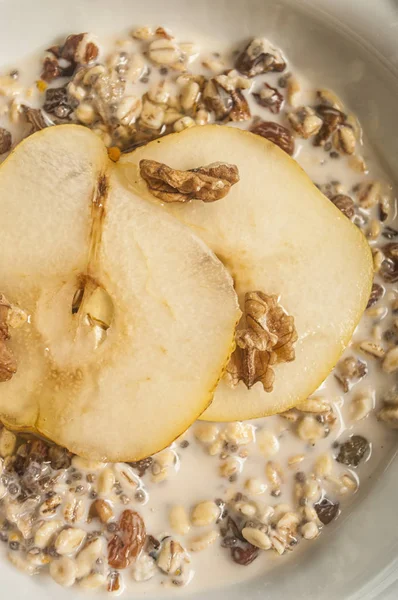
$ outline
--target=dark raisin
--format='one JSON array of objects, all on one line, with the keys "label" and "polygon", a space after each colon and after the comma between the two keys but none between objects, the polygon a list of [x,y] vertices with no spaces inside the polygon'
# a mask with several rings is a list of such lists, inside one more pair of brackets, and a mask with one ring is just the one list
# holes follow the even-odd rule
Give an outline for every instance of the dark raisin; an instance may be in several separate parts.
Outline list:
[{"label": "dark raisin", "polygon": [[319,519],[324,525],[328,525],[332,521],[339,515],[340,511],[338,502],[335,503],[325,497],[319,502],[313,505],[317,514]]},{"label": "dark raisin", "polygon": [[182,449],[186,449],[189,445],[189,441],[185,440],[184,440],[180,443],[180,446]]},{"label": "dark raisin", "polygon": [[304,483],[306,480],[306,476],[304,472],[299,471],[299,472],[296,473],[295,476],[296,481],[300,483]]},{"label": "dark raisin", "polygon": [[243,566],[246,566],[252,563],[257,557],[259,553],[259,549],[249,543],[246,548],[238,547],[231,547],[231,556],[234,562]]},{"label": "dark raisin", "polygon": [[348,466],[357,467],[362,460],[369,449],[370,445],[368,441],[363,437],[358,435],[354,435],[349,438],[346,442],[340,445],[340,449],[337,458],[336,457],[337,462],[344,464]]}]

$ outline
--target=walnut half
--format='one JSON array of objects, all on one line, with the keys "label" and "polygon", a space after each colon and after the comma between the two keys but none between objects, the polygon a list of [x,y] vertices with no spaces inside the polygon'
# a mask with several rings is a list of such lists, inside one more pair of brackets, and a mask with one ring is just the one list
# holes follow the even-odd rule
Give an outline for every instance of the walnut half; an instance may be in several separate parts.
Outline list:
[{"label": "walnut half", "polygon": [[146,182],[149,190],[154,196],[165,202],[186,202],[193,199],[211,202],[218,200],[226,196],[232,186],[240,180],[237,166],[224,163],[214,163],[207,166],[185,171],[173,169],[164,164],[151,160],[141,160],[139,165],[141,175]]},{"label": "walnut half", "polygon": [[9,328],[17,328],[27,321],[27,316],[25,312],[10,303],[4,295],[0,293],[0,383],[3,382],[9,381],[17,371],[17,363],[14,355],[6,343],[10,339]]},{"label": "walnut half", "polygon": [[249,390],[256,382],[261,382],[266,392],[272,392],[275,375],[272,366],[278,363],[294,361],[295,357],[294,344],[298,338],[294,323],[294,318],[286,314],[283,308],[279,305],[277,295],[268,295],[260,291],[246,293],[245,299],[245,310],[246,328],[236,331],[236,339],[237,347],[227,368],[227,376],[234,387],[242,380]]}]

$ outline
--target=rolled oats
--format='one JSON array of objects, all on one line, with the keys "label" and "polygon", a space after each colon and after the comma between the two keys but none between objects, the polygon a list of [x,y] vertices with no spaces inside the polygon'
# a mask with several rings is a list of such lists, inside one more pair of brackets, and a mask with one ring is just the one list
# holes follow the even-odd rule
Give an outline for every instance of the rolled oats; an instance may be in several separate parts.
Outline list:
[{"label": "rolled oats", "polygon": [[279,451],[280,447],[280,444],[276,435],[269,430],[262,429],[256,432],[256,441],[260,451],[266,458],[269,458],[276,455]]},{"label": "rolled oats", "polygon": [[59,506],[61,505],[62,499],[60,495],[56,494],[53,495],[42,503],[39,509],[39,514],[43,517],[47,517],[55,515]]},{"label": "rolled oats", "polygon": [[280,534],[273,530],[269,531],[269,536],[272,544],[272,548],[280,555],[281,555],[285,552],[286,546],[286,542]]},{"label": "rolled oats", "polygon": [[235,505],[235,509],[245,516],[250,518],[255,516],[257,512],[257,508],[255,504],[243,501],[237,501]]},{"label": "rolled oats", "polygon": [[191,517],[191,521],[194,526],[207,526],[212,524],[216,522],[220,516],[220,509],[215,502],[211,501],[207,501],[197,504],[193,509]]},{"label": "rolled oats", "polygon": [[141,113],[142,107],[142,102],[140,97],[132,95],[130,96],[125,96],[121,101],[117,109],[116,114],[117,119],[124,125],[130,126],[130,125],[134,124],[139,117]]},{"label": "rolled oats", "polygon": [[93,540],[88,542],[85,546],[79,553],[76,558],[77,575],[76,575],[79,579],[87,576],[91,571],[95,563],[104,553],[104,542],[102,538],[97,538]]},{"label": "rolled oats", "polygon": [[53,537],[58,530],[63,526],[63,522],[59,520],[49,520],[42,523],[37,530],[34,536],[34,543],[35,547],[42,549],[48,547]]},{"label": "rolled oats", "polygon": [[229,442],[237,444],[239,446],[248,444],[254,441],[255,438],[254,433],[254,427],[250,424],[239,422],[233,422],[228,424],[224,431],[225,439]]},{"label": "rolled oats", "polygon": [[222,477],[228,478],[235,475],[241,471],[241,464],[239,460],[234,458],[228,458],[221,464],[219,470]]},{"label": "rolled oats", "polygon": [[250,527],[246,527],[242,529],[242,535],[245,539],[247,541],[254,546],[263,550],[267,550],[271,548],[272,544],[270,539],[268,535],[264,532],[262,530]]},{"label": "rolled oats", "polygon": [[76,528],[68,528],[61,531],[58,535],[55,541],[54,545],[57,552],[61,555],[66,555],[71,554],[78,550],[81,545],[86,537],[86,533],[84,530]]},{"label": "rolled oats", "polygon": [[136,29],[132,31],[131,35],[135,38],[141,40],[145,40],[145,41],[149,40],[153,38],[155,34],[152,28],[148,26],[144,26]]},{"label": "rolled oats", "polygon": [[359,345],[359,349],[366,354],[376,358],[383,358],[385,354],[385,350],[378,344],[370,340],[362,341]]},{"label": "rolled oats", "polygon": [[175,121],[173,127],[175,132],[180,132],[186,129],[196,126],[195,122],[192,118],[188,116],[185,116]]},{"label": "rolled oats", "polygon": [[398,368],[398,347],[397,347],[390,349],[387,353],[383,361],[382,366],[383,371],[388,374],[395,372]]},{"label": "rolled oats", "polygon": [[144,59],[140,54],[134,54],[131,58],[128,66],[127,77],[128,81],[135,83],[142,79],[148,71],[148,68]]},{"label": "rolled oats", "polygon": [[379,420],[387,424],[393,428],[398,428],[398,406],[390,405],[386,404],[378,413],[377,416]]},{"label": "rolled oats", "polygon": [[274,490],[279,490],[283,481],[283,472],[282,468],[280,464],[273,461],[269,461],[266,463],[265,472],[266,476],[271,485]]},{"label": "rolled oats", "polygon": [[315,461],[314,470],[316,477],[323,478],[330,476],[333,470],[333,456],[329,453],[324,453],[319,456]]},{"label": "rolled oats", "polygon": [[181,106],[184,111],[188,111],[192,109],[197,101],[200,91],[200,87],[198,83],[194,81],[189,81],[183,88],[181,92],[180,99]]},{"label": "rolled oats", "polygon": [[75,561],[67,557],[62,557],[58,559],[51,562],[50,567],[50,574],[54,581],[60,585],[64,587],[71,587],[75,582],[77,575],[77,566]]},{"label": "rolled oats", "polygon": [[165,110],[161,106],[153,103],[146,99],[143,104],[141,113],[140,118],[140,124],[150,129],[159,130],[163,126]]},{"label": "rolled oats", "polygon": [[101,573],[92,573],[80,581],[79,584],[81,588],[89,590],[97,589],[105,585],[106,581],[106,576]]},{"label": "rolled oats", "polygon": [[65,506],[63,510],[63,515],[66,522],[72,524],[81,521],[85,515],[85,505],[83,500],[78,498],[75,494],[69,493]]},{"label": "rolled oats", "polygon": [[308,397],[304,402],[301,402],[298,406],[297,404],[297,409],[303,412],[314,413],[323,414],[321,413],[326,413],[330,412],[331,408],[330,403],[324,398],[320,396],[316,397]]},{"label": "rolled oats", "polygon": [[251,478],[245,481],[245,488],[249,494],[254,495],[260,495],[264,493],[267,489],[267,485],[259,479],[257,478]]},{"label": "rolled oats", "polygon": [[182,57],[182,54],[180,49],[174,40],[168,39],[158,39],[151,42],[149,46],[149,56],[150,60],[157,64],[162,65],[173,67]]},{"label": "rolled oats", "polygon": [[108,467],[100,473],[98,477],[97,490],[99,494],[109,495],[115,483],[116,479],[114,474],[112,470]]},{"label": "rolled oats", "polygon": [[315,522],[314,521],[310,521],[301,526],[301,532],[304,539],[309,540],[315,539],[319,534],[319,530]]},{"label": "rolled oats", "polygon": [[18,553],[14,552],[9,552],[7,556],[10,563],[20,571],[29,575],[33,575],[37,574],[38,570],[37,566],[30,563],[22,556]]},{"label": "rolled oats", "polygon": [[78,120],[82,123],[86,125],[90,125],[95,121],[96,117],[96,113],[94,108],[92,104],[81,102],[75,111],[75,115]]},{"label": "rolled oats", "polygon": [[294,467],[304,461],[306,457],[305,456],[304,454],[296,454],[298,455],[294,455],[288,458],[288,466],[290,467]]},{"label": "rolled oats", "polygon": [[214,442],[217,438],[219,434],[219,429],[217,425],[213,423],[204,422],[200,422],[195,425],[194,434],[197,440],[206,444]]},{"label": "rolled oats", "polygon": [[373,260],[374,272],[377,273],[379,272],[385,259],[385,257],[382,251],[378,248],[373,248],[375,249],[372,249]]},{"label": "rolled oats", "polygon": [[202,535],[191,538],[188,545],[188,549],[194,552],[202,551],[206,549],[210,546],[215,543],[219,535],[218,531],[212,530]]},{"label": "rolled oats", "polygon": [[312,416],[305,416],[298,422],[297,429],[297,433],[299,438],[310,443],[310,444],[314,444],[325,436],[325,430],[323,425]]},{"label": "rolled oats", "polygon": [[[175,505],[170,509],[169,514],[169,519],[170,525],[174,532],[180,535],[184,535],[188,533],[190,529],[190,524],[188,514],[185,508],[181,505]],[[219,508],[218,511],[219,514]]]},{"label": "rolled oats", "polygon": [[360,394],[353,399],[350,407],[351,417],[354,421],[358,421],[364,419],[370,412],[373,408],[374,403],[373,398],[371,394],[366,392]]}]

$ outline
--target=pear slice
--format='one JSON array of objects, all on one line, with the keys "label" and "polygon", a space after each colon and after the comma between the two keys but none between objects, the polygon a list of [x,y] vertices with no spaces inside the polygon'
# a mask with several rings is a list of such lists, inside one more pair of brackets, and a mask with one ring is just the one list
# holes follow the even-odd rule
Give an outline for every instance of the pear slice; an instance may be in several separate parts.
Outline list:
[{"label": "pear slice", "polygon": [[115,165],[109,160],[103,143],[88,129],[78,126],[58,126],[38,132],[22,142],[0,168],[0,288],[6,299],[28,311],[30,323],[12,332],[8,344],[17,361],[18,371],[9,381],[0,383],[0,419],[10,427],[35,431],[81,455],[93,459],[117,461],[139,460],[167,446],[191,424],[207,407],[232,351],[234,332],[240,313],[232,279],[220,261],[192,231],[161,208],[129,193]]},{"label": "pear slice", "polygon": [[118,167],[123,169],[133,191],[155,202],[139,173],[139,160],[148,159],[162,162],[176,169],[190,169],[222,159],[239,167],[240,183],[233,187],[226,198],[214,203],[166,204],[165,209],[201,237],[225,264],[233,277],[242,308],[246,292],[258,291],[277,295],[282,306],[294,319],[299,338],[295,346],[295,361],[274,366],[275,382],[273,391],[267,394],[258,382],[249,391],[242,381],[233,390],[224,378],[219,384],[212,404],[202,416],[207,419],[221,421],[248,419],[282,412],[304,400],[322,383],[337,361],[350,339],[368,300],[373,276],[371,252],[364,236],[315,186],[294,160],[276,146],[264,138],[233,128],[210,125],[191,129],[159,139],[122,158]]}]

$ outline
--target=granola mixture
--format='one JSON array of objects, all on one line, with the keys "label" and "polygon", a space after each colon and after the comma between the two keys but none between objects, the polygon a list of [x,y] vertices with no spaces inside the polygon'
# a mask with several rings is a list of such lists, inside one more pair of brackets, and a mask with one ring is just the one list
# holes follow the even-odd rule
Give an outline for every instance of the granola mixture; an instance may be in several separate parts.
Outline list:
[{"label": "granola mixture", "polygon": [[[148,585],[204,587],[211,560],[217,569],[217,584],[244,578],[279,562],[274,560],[318,537],[347,507],[364,481],[383,464],[394,445],[393,429],[398,427],[398,389],[394,386],[398,365],[398,231],[394,225],[396,206],[393,190],[374,161],[368,170],[369,149],[364,144],[360,124],[331,90],[312,87],[297,74],[279,49],[263,38],[224,52],[209,52],[194,43],[180,42],[166,28],[141,27],[114,41],[106,52],[91,33],[72,35],[49,48],[35,65],[37,76],[31,80],[32,71],[14,68],[0,75],[0,161],[24,136],[54,124],[74,122],[89,127],[104,140],[111,158],[116,161],[122,153],[167,133],[212,122],[245,128],[274,142],[298,160],[324,194],[366,234],[373,252],[375,279],[368,307],[349,347],[319,391],[296,408],[281,415],[251,422],[222,424],[198,422],[169,448],[150,458],[131,464],[108,464],[84,460],[57,446],[0,428],[0,544],[14,566],[31,575],[47,570],[59,585],[106,589],[117,594],[131,584],[136,592],[149,590]],[[238,375],[252,386],[261,379],[252,379],[247,341],[248,329],[241,338],[237,358],[244,363]],[[163,180],[156,165],[146,165],[148,179]],[[179,194],[178,181],[170,188],[160,184],[159,195]],[[272,368],[261,380],[264,386],[272,386]],[[0,376],[9,377],[11,364]]]}]

